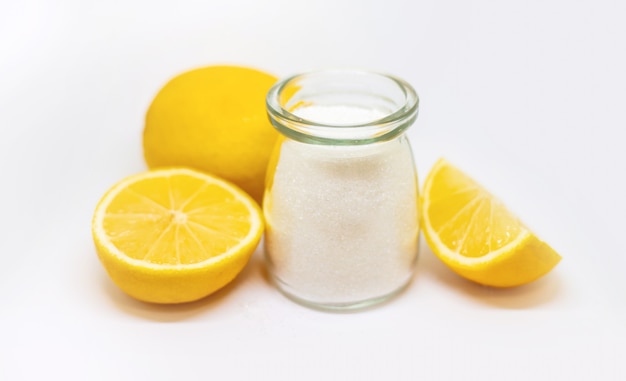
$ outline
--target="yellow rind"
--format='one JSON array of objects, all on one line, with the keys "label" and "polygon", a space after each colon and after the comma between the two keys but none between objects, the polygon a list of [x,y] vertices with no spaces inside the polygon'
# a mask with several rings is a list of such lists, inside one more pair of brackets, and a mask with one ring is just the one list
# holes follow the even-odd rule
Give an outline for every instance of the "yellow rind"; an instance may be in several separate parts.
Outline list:
[{"label": "yellow rind", "polygon": [[187,268],[183,270],[175,267],[167,268],[142,267],[123,260],[118,256],[111,253],[94,233],[94,238],[99,259],[114,283],[123,291],[130,296],[142,301],[155,303],[170,304],[190,302],[203,298],[222,288],[233,280],[246,265],[259,242],[260,236],[243,248],[241,254],[224,257],[220,257],[209,266]]},{"label": "yellow rind", "polygon": [[494,287],[512,287],[530,283],[546,274],[559,263],[562,257],[547,244],[531,234],[524,235],[521,239],[515,241],[487,257],[470,258],[464,257],[447,249],[433,234],[429,227],[425,226],[424,233],[427,242],[437,257],[448,267],[460,276],[478,283]]}]

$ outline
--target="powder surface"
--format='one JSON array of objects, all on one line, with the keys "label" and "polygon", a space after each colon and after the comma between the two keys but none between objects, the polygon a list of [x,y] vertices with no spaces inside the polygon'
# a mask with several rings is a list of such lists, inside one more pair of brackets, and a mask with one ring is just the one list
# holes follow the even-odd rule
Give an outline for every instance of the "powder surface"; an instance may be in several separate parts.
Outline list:
[{"label": "powder surface", "polygon": [[388,113],[377,109],[359,107],[342,105],[310,105],[312,106],[301,107],[292,112],[302,118],[318,123],[330,125],[342,125],[365,124],[385,117]]},{"label": "powder surface", "polygon": [[[301,299],[320,304],[339,304],[363,301],[387,295],[405,284],[411,277],[416,259],[418,239],[417,183],[409,144],[404,136],[392,141],[359,146],[328,146],[302,143],[285,140],[280,149],[280,156],[274,175],[273,182],[264,206],[268,228],[266,234],[266,249],[271,271],[284,290]],[[331,123],[350,119],[346,109],[325,110],[316,111],[314,120],[320,121],[320,115]],[[352,110],[362,118],[377,119],[382,115],[365,114],[360,110]]]}]

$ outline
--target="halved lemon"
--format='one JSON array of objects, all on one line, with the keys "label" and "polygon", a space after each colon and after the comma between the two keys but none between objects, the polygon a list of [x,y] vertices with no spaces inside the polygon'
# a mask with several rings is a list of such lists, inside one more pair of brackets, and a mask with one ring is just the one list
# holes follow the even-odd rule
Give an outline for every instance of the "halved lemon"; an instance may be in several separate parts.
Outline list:
[{"label": "halved lemon", "polygon": [[511,287],[525,284],[535,280],[552,270],[561,261],[561,256],[548,245],[537,238],[529,229],[498,200],[476,182],[444,159],[440,159],[431,170],[426,180],[420,200],[423,229],[427,241],[432,250],[448,267],[461,276],[481,284],[497,287]]},{"label": "halved lemon", "polygon": [[92,220],[92,232],[98,255],[107,272],[115,284],[127,294],[139,300],[157,303],[183,303],[203,298],[228,284],[243,269],[259,242],[263,231],[263,223],[259,207],[247,194],[232,184],[210,175],[183,168],[171,168],[145,172],[126,178],[111,188],[98,203]]}]

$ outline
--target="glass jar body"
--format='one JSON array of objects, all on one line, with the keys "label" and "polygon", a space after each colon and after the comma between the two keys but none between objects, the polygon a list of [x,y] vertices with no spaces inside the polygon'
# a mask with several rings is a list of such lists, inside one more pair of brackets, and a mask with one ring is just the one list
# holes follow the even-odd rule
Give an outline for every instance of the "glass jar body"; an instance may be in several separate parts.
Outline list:
[{"label": "glass jar body", "polygon": [[[336,79],[328,98],[322,87],[312,91],[310,86],[298,86],[296,91],[288,91],[290,98],[302,91],[308,99],[300,100],[289,111],[296,117],[284,119],[269,109],[270,119],[283,135],[278,142],[269,165],[263,206],[266,223],[265,252],[268,270],[278,288],[289,297],[305,305],[325,309],[354,309],[376,304],[399,292],[412,278],[418,255],[419,224],[418,207],[418,182],[410,144],[403,130],[413,122],[416,113],[398,113],[395,119],[384,121],[386,116],[398,107],[393,106],[388,110],[372,107],[371,98],[366,105],[354,101],[364,99],[358,90],[350,89],[350,81],[343,82],[345,89],[338,89]],[[389,96],[375,91],[375,96],[388,102]],[[274,98],[288,101],[277,92]]]}]

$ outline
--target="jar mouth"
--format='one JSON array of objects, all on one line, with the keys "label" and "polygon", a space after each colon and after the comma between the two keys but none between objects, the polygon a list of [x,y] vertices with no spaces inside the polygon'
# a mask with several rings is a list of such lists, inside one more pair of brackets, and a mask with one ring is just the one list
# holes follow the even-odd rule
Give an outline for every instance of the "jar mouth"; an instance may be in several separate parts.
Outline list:
[{"label": "jar mouth", "polygon": [[292,76],[279,81],[269,90],[266,100],[268,116],[273,126],[284,135],[304,143],[343,145],[365,144],[392,139],[405,131],[416,119],[419,106],[419,98],[412,86],[402,79],[389,75],[370,71],[342,69],[316,71]]}]

